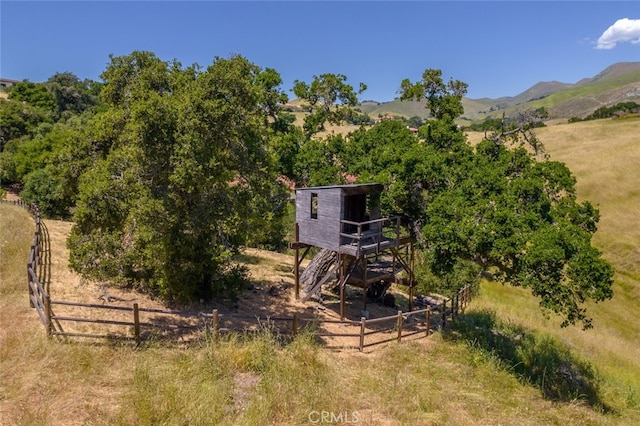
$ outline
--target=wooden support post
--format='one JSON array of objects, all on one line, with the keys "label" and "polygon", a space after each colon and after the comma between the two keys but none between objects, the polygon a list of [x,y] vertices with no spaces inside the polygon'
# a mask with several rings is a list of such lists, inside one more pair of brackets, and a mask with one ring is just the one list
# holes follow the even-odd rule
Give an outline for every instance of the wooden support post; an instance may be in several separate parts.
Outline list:
[{"label": "wooden support post", "polygon": [[367,262],[367,259],[366,254],[363,258],[363,286],[364,284],[363,293],[363,310],[367,310],[367,291],[368,287],[367,278],[368,280],[367,273],[368,266]]},{"label": "wooden support post", "polygon": [[366,310],[367,308],[367,295],[368,287],[366,284],[364,289],[363,287],[363,310]]},{"label": "wooden support post", "polygon": [[391,249],[392,255],[392,268],[393,278],[395,281],[396,276],[396,272],[397,256],[397,244],[396,247]]},{"label": "wooden support post", "polygon": [[413,283],[410,279],[409,281],[409,310],[410,312],[413,311]]},{"label": "wooden support post", "polygon": [[401,341],[402,333],[403,318],[401,310],[398,310],[397,328],[398,330],[397,339],[399,343]]},{"label": "wooden support post", "polygon": [[340,285],[340,317],[343,322],[345,318],[345,286],[343,282],[341,280]]},{"label": "wooden support post", "polygon": [[136,342],[137,343],[141,342],[140,341],[140,329],[139,314],[139,310],[138,303],[134,303],[133,305],[134,327],[134,334]]},{"label": "wooden support post", "polygon": [[432,307],[428,306],[426,312],[426,336],[428,337],[430,334],[430,326],[431,308]]},{"label": "wooden support post", "polygon": [[364,340],[366,324],[366,318],[361,316],[360,333],[359,351],[363,353],[364,347]]},{"label": "wooden support post", "polygon": [[292,326],[292,339],[296,337],[298,329],[298,319],[297,314],[295,314],[293,315]]},{"label": "wooden support post", "polygon": [[410,269],[410,278],[412,282],[414,281],[415,277],[414,273],[415,269],[415,258],[413,241],[411,241],[409,245],[410,255],[409,263]]},{"label": "wooden support post", "polygon": [[339,265],[338,269],[339,273],[339,277],[338,281],[340,288],[340,316],[342,322],[345,318],[345,291],[346,283],[344,282],[345,278],[344,263],[342,260],[342,254],[338,253],[338,259]]},{"label": "wooden support post", "polygon": [[299,257],[299,224],[296,222],[294,225],[294,231],[295,253],[294,271],[295,281],[295,297],[297,301],[299,298],[300,293],[300,289],[299,262],[300,264]]},{"label": "wooden support post", "polygon": [[219,314],[217,309],[213,309],[212,316],[212,328],[214,341],[217,341],[219,336]]}]

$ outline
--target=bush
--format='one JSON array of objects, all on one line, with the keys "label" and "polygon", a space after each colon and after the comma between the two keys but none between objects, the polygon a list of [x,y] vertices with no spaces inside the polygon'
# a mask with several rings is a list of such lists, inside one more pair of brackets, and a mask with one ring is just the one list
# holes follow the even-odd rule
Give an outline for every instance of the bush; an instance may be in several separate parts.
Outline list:
[{"label": "bush", "polygon": [[42,214],[47,217],[64,217],[68,215],[69,204],[61,184],[47,168],[35,170],[26,176],[25,181],[25,185],[20,195],[28,203],[37,203]]}]

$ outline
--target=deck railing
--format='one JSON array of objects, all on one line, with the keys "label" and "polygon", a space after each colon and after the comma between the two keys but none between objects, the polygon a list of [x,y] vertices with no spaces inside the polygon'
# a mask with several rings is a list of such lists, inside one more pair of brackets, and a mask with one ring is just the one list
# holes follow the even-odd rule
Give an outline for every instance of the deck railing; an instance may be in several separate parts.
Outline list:
[{"label": "deck railing", "polygon": [[393,216],[360,222],[345,220],[341,220],[341,229],[345,230],[346,226],[355,227],[356,231],[351,233],[345,232],[339,233],[344,246],[350,246],[351,250],[355,250],[356,258],[363,254],[364,248],[378,252],[383,248],[383,243],[390,243],[391,246],[399,246],[401,238],[400,216]]}]

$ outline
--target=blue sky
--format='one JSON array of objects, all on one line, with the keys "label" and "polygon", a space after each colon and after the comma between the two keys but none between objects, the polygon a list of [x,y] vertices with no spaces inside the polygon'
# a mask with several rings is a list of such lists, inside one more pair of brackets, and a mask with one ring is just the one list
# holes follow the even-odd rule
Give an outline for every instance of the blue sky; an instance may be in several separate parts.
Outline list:
[{"label": "blue sky", "polygon": [[632,1],[550,1],[392,2],[282,1],[278,2],[156,1],[91,1],[45,2],[1,0],[0,5],[0,77],[20,80],[45,81],[56,72],[71,71],[79,77],[97,80],[109,61],[109,55],[126,55],[135,50],[148,50],[165,60],[177,59],[185,66],[195,62],[206,67],[218,56],[241,54],[257,65],[276,69],[284,79],[283,88],[289,93],[295,79],[309,82],[313,76],[325,73],[344,73],[355,88],[362,81],[369,87],[360,99],[392,100],[403,78],[417,80],[426,68],[440,68],[445,78],[454,78],[469,83],[468,98],[514,96],[538,82],[555,80],[570,83],[593,76],[615,62],[640,61],[640,3]]}]

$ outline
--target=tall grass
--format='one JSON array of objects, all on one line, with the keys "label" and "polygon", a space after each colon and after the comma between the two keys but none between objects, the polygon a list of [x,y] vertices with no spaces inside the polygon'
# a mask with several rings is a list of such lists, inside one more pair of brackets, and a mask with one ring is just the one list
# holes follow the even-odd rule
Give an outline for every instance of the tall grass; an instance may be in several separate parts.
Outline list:
[{"label": "tall grass", "polygon": [[[0,276],[4,284],[0,288],[0,296],[4,297],[18,293],[20,289],[26,288],[26,284],[22,282],[26,275],[26,262],[29,254],[29,250],[35,228],[35,223],[31,221],[28,211],[10,204],[0,203]],[[15,267],[14,260],[22,258],[22,262],[25,266],[22,271]],[[21,288],[18,287],[22,284],[25,285]]]},{"label": "tall grass", "polygon": [[[617,270],[614,300],[587,307],[594,318],[594,330],[560,329],[559,320],[542,316],[535,299],[525,290],[484,282],[479,294],[456,327],[423,340],[380,347],[370,354],[324,350],[308,332],[288,344],[266,329],[254,335],[235,334],[185,347],[165,346],[152,342],[138,348],[101,343],[66,343],[46,339],[41,325],[26,296],[26,260],[34,226],[26,211],[0,204],[0,423],[14,425],[70,425],[81,424],[110,425],[192,424],[203,425],[307,424],[324,418],[370,425],[421,424],[538,424],[635,425],[640,421],[640,360],[637,263],[628,257],[635,252],[639,240],[626,239],[623,230],[634,231],[626,213],[611,219],[607,216],[638,207],[637,185],[625,178],[638,178],[631,166],[609,187],[597,190],[591,185],[601,185],[602,174],[590,181],[588,167],[580,163],[621,156],[620,163],[599,162],[593,173],[617,173],[612,169],[634,159],[633,145],[619,140],[617,135],[633,134],[626,126],[604,129],[611,137],[597,149],[587,141],[600,132],[597,127],[571,127],[586,123],[547,129],[554,142],[546,142],[553,159],[564,152],[571,169],[578,175],[580,197],[598,203],[603,216],[597,242]],[[262,258],[257,254],[252,257],[254,279],[261,267],[270,280],[281,274],[287,279],[288,268],[279,268],[274,257]],[[616,239],[631,245],[628,251],[617,249]]]}]

